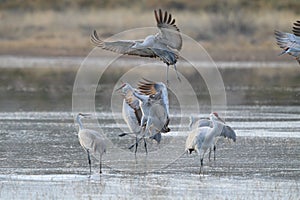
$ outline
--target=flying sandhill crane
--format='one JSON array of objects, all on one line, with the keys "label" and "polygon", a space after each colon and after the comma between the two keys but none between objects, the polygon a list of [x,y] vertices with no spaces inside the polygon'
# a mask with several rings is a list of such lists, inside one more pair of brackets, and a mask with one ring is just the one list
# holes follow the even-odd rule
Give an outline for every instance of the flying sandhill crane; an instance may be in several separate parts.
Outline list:
[{"label": "flying sandhill crane", "polygon": [[80,144],[87,153],[88,157],[88,161],[90,172],[90,176],[91,174],[91,161],[90,154],[91,154],[98,159],[99,157],[100,163],[100,170],[99,172],[101,175],[102,171],[102,157],[103,155],[106,151],[106,144],[104,139],[101,134],[96,131],[89,129],[84,129],[82,123],[80,119],[91,115],[86,114],[78,113],[76,117],[76,120],[79,126],[78,136]]},{"label": "flying sandhill crane", "polygon": [[[217,135],[214,140],[213,145],[214,157],[214,161],[216,158],[215,154],[216,152],[216,145],[219,138],[222,137],[230,139],[236,142],[236,134],[234,130],[229,126],[225,124],[220,134],[221,135]],[[207,119],[200,119],[196,121],[195,120],[193,117],[190,117],[190,122],[189,126],[190,130],[196,129],[200,127],[206,127],[208,126],[212,128],[213,124],[211,120]],[[209,161],[210,159],[211,153],[211,149],[210,147],[209,154]]]},{"label": "flying sandhill crane", "polygon": [[300,65],[300,20],[298,20],[298,21],[294,23],[293,30],[293,34],[291,33],[282,32],[277,30],[275,30],[275,35],[277,42],[277,44],[284,50],[278,55],[287,54],[288,54],[294,57],[298,62]]},{"label": "flying sandhill crane", "polygon": [[[150,135],[149,138],[155,140],[159,143],[161,139],[161,132],[165,133],[171,131],[168,127],[169,121],[169,104],[167,88],[163,83],[159,82],[155,82],[144,79],[138,83],[138,89],[135,89],[127,83],[124,83],[118,90],[122,89],[123,96],[124,96],[122,113],[124,119],[127,123],[129,127],[133,125],[133,128],[130,128],[133,133],[138,133],[142,132],[142,136],[139,140],[137,139],[135,144],[128,148],[136,147],[135,153],[136,152],[138,144],[141,139],[143,138],[145,143],[145,135]],[[122,134],[119,136],[123,136],[127,134]],[[146,143],[145,144],[145,148],[147,152]],[[141,132],[135,132],[133,131],[140,131]]]},{"label": "flying sandhill crane", "polygon": [[192,130],[189,134],[186,141],[185,151],[191,153],[194,151],[196,151],[200,157],[200,170],[199,174],[201,174],[201,172],[203,165],[203,159],[206,152],[213,144],[215,136],[220,135],[220,134],[225,124],[225,122],[219,117],[217,113],[214,112],[210,114],[210,120],[212,121],[213,127],[206,126],[204,127],[200,127]]},{"label": "flying sandhill crane", "polygon": [[95,30],[91,36],[91,41],[94,45],[103,49],[115,52],[120,54],[124,54],[137,56],[154,58],[159,57],[167,66],[167,75],[166,73],[167,85],[168,83],[168,75],[169,65],[173,65],[179,82],[180,80],[176,67],[176,63],[179,56],[178,53],[182,47],[182,38],[180,32],[178,28],[175,24],[175,19],[172,19],[172,15],[165,11],[164,14],[160,8],[158,11],[154,10],[155,17],[159,31],[156,35],[151,35],[147,36],[144,40],[122,40],[110,42],[101,40]]}]

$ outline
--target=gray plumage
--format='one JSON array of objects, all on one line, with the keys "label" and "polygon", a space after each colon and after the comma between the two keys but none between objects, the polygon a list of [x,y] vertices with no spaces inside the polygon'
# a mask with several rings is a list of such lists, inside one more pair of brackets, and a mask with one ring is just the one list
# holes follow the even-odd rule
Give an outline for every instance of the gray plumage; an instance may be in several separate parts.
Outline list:
[{"label": "gray plumage", "polygon": [[209,149],[213,145],[214,139],[217,135],[219,135],[222,130],[224,125],[225,125],[222,119],[220,119],[217,113],[211,113],[210,116],[210,120],[212,121],[213,125],[212,127],[207,126],[203,127],[199,127],[192,130],[189,134],[186,140],[186,144],[185,148],[186,152],[193,153],[191,152],[196,151],[200,157],[200,170],[199,174],[201,174],[202,169],[203,165],[203,159],[205,154],[208,148]]},{"label": "gray plumage", "polygon": [[[135,152],[136,153],[137,152],[138,140],[137,136],[140,134],[142,129],[141,122],[143,115],[139,100],[135,97],[134,93],[139,92],[128,83],[123,83],[116,91],[120,90],[123,97],[122,115],[124,120],[126,123],[130,131],[130,133],[123,133],[118,136],[122,137],[128,135],[134,134],[136,139]],[[147,152],[147,146],[145,138],[144,140],[144,144],[146,152]],[[133,148],[133,145],[129,147],[129,149]]]},{"label": "gray plumage", "polygon": [[[121,90],[124,97],[122,111],[124,120],[125,120],[131,131],[137,135],[141,134],[140,139],[136,139],[136,144],[132,145],[130,148],[135,146],[137,151],[137,147],[140,140],[144,139],[145,143],[145,149],[147,153],[145,137],[156,140],[159,144],[161,139],[161,133],[165,133],[171,131],[168,127],[169,121],[169,104],[167,88],[163,83],[159,82],[155,82],[148,80],[144,79],[138,83],[138,89],[133,88],[129,83],[125,83],[117,90]],[[119,135],[123,136],[124,134]]]},{"label": "gray plumage", "polygon": [[81,120],[81,119],[89,115],[86,114],[78,113],[76,117],[76,120],[79,126],[78,136],[80,144],[87,153],[88,157],[88,161],[90,172],[91,175],[91,163],[90,154],[92,154],[95,158],[100,160],[100,171],[98,172],[102,173],[102,157],[103,155],[106,151],[106,144],[104,139],[102,135],[96,131],[89,129],[84,129]]},{"label": "gray plumage", "polygon": [[[218,141],[219,138],[222,137],[230,139],[236,142],[236,134],[234,130],[231,127],[226,124],[224,124],[223,128],[220,134],[215,137],[214,140],[212,147],[214,152],[214,160],[216,159],[216,155],[215,157],[216,151],[216,145]],[[190,117],[190,121],[189,128],[191,130],[196,129],[200,127],[213,127],[213,124],[211,120],[207,119],[200,119],[196,121],[195,120],[193,117]],[[210,161],[211,153],[211,149],[210,147],[209,154],[209,159]]]},{"label": "gray plumage", "polygon": [[298,21],[294,23],[293,29],[293,33],[288,33],[275,30],[275,37],[277,41],[278,46],[284,50],[278,55],[287,54],[288,54],[294,57],[298,62],[300,65],[300,21]]},{"label": "gray plumage", "polygon": [[[207,126],[212,127],[212,122],[208,119],[200,119],[196,121],[195,120],[193,117],[190,117],[190,122],[189,126],[190,130],[194,129],[198,127],[203,127]],[[233,140],[235,143],[236,141],[236,134],[234,130],[229,126],[225,124],[225,125],[221,132],[220,136]]]},{"label": "gray plumage", "polygon": [[180,51],[182,47],[182,38],[180,32],[178,28],[175,24],[175,19],[172,19],[172,15],[165,11],[164,14],[160,8],[157,12],[155,9],[154,13],[157,24],[159,31],[157,34],[148,36],[143,40],[122,40],[110,42],[105,41],[101,40],[95,30],[91,36],[91,42],[96,46],[105,50],[111,51],[122,54],[154,58],[158,57],[168,66],[167,71],[167,84],[168,82],[168,73],[169,65],[174,65],[177,77],[180,81],[177,71],[176,67],[176,63],[178,58],[178,51]]}]

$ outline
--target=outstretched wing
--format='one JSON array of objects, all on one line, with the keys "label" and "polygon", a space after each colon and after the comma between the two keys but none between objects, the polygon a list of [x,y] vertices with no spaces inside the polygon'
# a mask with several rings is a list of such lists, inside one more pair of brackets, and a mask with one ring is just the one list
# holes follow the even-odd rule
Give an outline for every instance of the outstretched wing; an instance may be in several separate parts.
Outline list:
[{"label": "outstretched wing", "polygon": [[[149,95],[154,95],[160,92],[164,93],[167,92],[167,88],[164,83],[160,82],[156,82],[143,78],[143,80],[138,82],[138,89],[142,94]],[[163,93],[162,95],[164,95]]]},{"label": "outstretched wing", "polygon": [[143,41],[124,40],[110,42],[106,42],[100,39],[95,29],[93,33],[91,36],[91,41],[94,45],[103,49],[121,54],[133,55],[137,56],[146,57],[156,57],[155,53],[150,49],[148,48],[132,48],[133,45],[137,42],[141,42]]},{"label": "outstretched wing", "polygon": [[220,136],[224,136],[223,137],[231,139],[235,142],[236,142],[236,134],[234,130],[229,126],[225,125],[227,126],[224,126],[220,135]]},{"label": "outstretched wing", "polygon": [[[284,50],[281,54],[287,53],[291,55],[292,56],[296,57],[296,58],[300,64],[299,55],[300,57],[300,37],[290,33],[287,33],[275,30],[275,35],[277,42],[278,45]],[[295,32],[297,32],[297,30],[292,30]]]},{"label": "outstretched wing", "polygon": [[154,10],[155,17],[157,22],[157,27],[158,27],[160,31],[159,32],[156,36],[159,41],[164,44],[174,49],[181,50],[182,46],[182,38],[180,32],[178,28],[175,24],[175,19],[172,19],[172,15],[166,11],[163,13],[161,9],[158,10]]},{"label": "outstretched wing", "polygon": [[286,50],[290,48],[299,48],[300,51],[300,37],[290,33],[280,32],[282,31],[275,30],[275,35],[277,42],[277,43],[282,49]]},{"label": "outstretched wing", "polygon": [[158,92],[155,87],[156,83],[156,82],[143,78],[143,80],[141,81],[139,81],[138,85],[138,89],[142,94],[147,95],[154,95]]},{"label": "outstretched wing", "polygon": [[138,82],[138,89],[140,92],[141,93],[145,95],[155,95],[161,92],[161,96],[160,94],[163,104],[163,105],[166,110],[169,116],[169,107],[168,92],[167,88],[165,84],[161,82],[156,82],[143,78],[143,80]]},{"label": "outstretched wing", "polygon": [[[298,21],[294,23],[293,30],[294,35],[298,37],[299,39],[300,37],[300,22],[298,19]],[[300,58],[298,53],[298,57],[297,55],[296,59],[300,65]],[[298,42],[298,44],[299,46],[300,42]]]}]

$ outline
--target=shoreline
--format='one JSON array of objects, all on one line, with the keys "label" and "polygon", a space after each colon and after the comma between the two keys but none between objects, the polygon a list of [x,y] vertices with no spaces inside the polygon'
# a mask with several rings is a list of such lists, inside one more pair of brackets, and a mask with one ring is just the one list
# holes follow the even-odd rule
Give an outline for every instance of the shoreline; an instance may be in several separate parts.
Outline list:
[{"label": "shoreline", "polygon": [[[15,68],[48,68],[46,67],[55,68],[79,68],[82,64],[92,66],[101,66],[101,64],[109,62],[111,60],[116,58],[112,56],[103,56],[99,57],[93,56],[89,57],[69,55],[65,56],[41,55],[23,55],[25,54],[17,55],[0,55],[0,69]],[[200,67],[204,67],[204,68],[213,66],[215,64],[217,68],[223,69],[240,68],[238,69],[249,68],[278,68],[297,67],[299,66],[297,62],[292,60],[268,61],[262,60],[256,61],[238,60],[234,61],[230,60],[220,60],[204,61],[195,59],[191,61]],[[126,56],[122,57],[120,63],[114,63],[113,65],[121,69],[124,68],[130,68],[130,66],[139,66],[144,59],[146,64],[153,60],[147,58],[137,58],[130,56]],[[179,60],[177,64],[179,66],[186,67],[191,65],[186,62]],[[159,59],[155,59],[152,64],[158,65],[162,64]],[[84,59],[89,58],[86,60]]]}]

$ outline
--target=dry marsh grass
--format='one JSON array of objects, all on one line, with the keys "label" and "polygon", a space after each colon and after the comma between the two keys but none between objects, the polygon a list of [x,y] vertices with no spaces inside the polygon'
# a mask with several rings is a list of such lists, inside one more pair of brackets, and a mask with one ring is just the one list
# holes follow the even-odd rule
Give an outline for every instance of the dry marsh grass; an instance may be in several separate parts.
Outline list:
[{"label": "dry marsh grass", "polygon": [[[51,10],[27,12],[2,11],[0,14],[1,23],[0,30],[0,36],[1,54],[7,54],[11,53],[24,54],[51,55],[85,55],[93,48],[89,41],[89,36],[95,28],[104,39],[122,31],[134,28],[147,27],[152,27],[156,26],[152,10],[147,11],[138,9],[134,9],[118,8],[119,9],[103,10],[94,9],[84,10],[73,10],[57,11]],[[259,10],[254,12],[247,10],[235,10],[216,13],[201,11],[180,10],[169,10],[173,15],[181,31],[194,39],[213,52],[226,50],[236,52],[253,50],[266,51],[279,51],[273,36],[274,29],[279,29],[285,31],[290,31],[293,22],[300,18],[297,14],[285,10],[281,11],[271,11]]]}]

